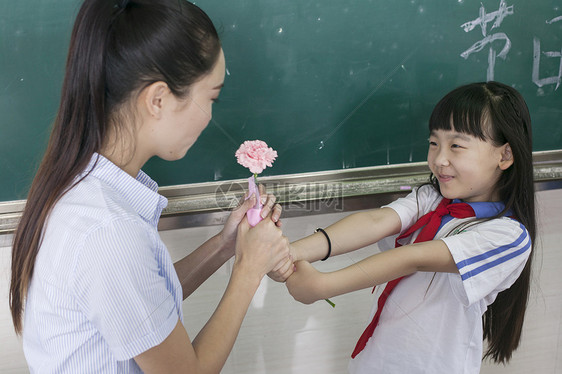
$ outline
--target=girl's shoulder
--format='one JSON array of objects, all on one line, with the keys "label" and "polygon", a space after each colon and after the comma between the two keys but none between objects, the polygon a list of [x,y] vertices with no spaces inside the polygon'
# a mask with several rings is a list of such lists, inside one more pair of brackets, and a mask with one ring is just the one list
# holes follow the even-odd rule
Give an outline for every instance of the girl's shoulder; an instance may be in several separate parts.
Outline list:
[{"label": "girl's shoulder", "polygon": [[531,253],[531,240],[525,227],[517,221],[507,216],[486,221],[476,222],[449,236],[440,238],[447,246],[453,258],[458,269],[458,278],[454,278],[459,297],[464,304],[468,306],[480,300],[484,300],[487,306],[495,300],[497,293],[510,287],[520,275]]},{"label": "girl's shoulder", "polygon": [[420,217],[435,209],[439,203],[443,198],[439,192],[431,185],[424,185],[415,188],[406,196],[398,199],[383,207],[392,208],[399,216],[402,223],[402,231],[414,224]]},{"label": "girl's shoulder", "polygon": [[527,229],[522,223],[511,217],[504,216],[487,220],[477,220],[471,224],[470,222],[459,232],[474,232],[489,239],[494,238],[498,238],[494,241],[501,242],[516,240],[529,240],[529,234]]},{"label": "girl's shoulder", "polygon": [[437,191],[433,185],[429,184],[425,184],[418,187],[411,192],[415,193],[418,201],[422,204],[428,206],[425,208],[429,211],[434,210],[443,198],[443,196]]},{"label": "girl's shoulder", "polygon": [[415,188],[406,196],[398,199],[387,205],[390,207],[400,207],[398,206],[406,207],[410,211],[417,213],[421,216],[435,209],[443,197],[432,185],[426,184]]}]

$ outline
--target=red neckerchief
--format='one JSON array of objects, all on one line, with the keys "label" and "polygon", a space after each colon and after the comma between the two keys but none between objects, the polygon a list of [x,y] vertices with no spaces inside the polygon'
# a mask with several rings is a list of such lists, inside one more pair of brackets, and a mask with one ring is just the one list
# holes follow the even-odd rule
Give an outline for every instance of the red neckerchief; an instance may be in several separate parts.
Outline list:
[{"label": "red neckerchief", "polygon": [[[399,240],[410,236],[417,230],[423,227],[421,231],[413,243],[415,243],[433,240],[440,226],[442,218],[448,214],[456,218],[466,218],[476,216],[473,209],[468,203],[451,203],[451,199],[443,199],[434,211],[429,212],[423,216],[405,232],[397,238],[395,243],[396,247],[401,246]],[[351,356],[353,358],[362,351],[378,323],[383,307],[391,292],[404,277],[400,277],[387,283],[387,284],[378,300],[378,305],[377,310],[371,322],[367,327],[361,336]]]}]

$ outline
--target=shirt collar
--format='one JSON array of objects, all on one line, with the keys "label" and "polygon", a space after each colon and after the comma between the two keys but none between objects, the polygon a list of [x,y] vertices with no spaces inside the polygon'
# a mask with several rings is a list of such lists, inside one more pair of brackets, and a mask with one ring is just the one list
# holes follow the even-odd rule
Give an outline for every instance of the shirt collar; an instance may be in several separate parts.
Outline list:
[{"label": "shirt collar", "polygon": [[97,153],[94,153],[84,173],[90,172],[89,175],[99,179],[118,192],[144,220],[156,226],[160,217],[162,210],[167,206],[168,200],[164,197],[158,194],[158,184],[145,173],[141,169],[136,178],[132,177],[105,157]]},{"label": "shirt collar", "polygon": [[[505,204],[502,202],[471,202],[473,203],[466,203],[471,206],[475,213],[476,218],[487,218],[495,216],[499,213],[505,209]],[[508,210],[503,216],[512,216],[513,214],[511,210]],[[454,199],[451,203],[461,203],[462,201],[458,199]]]}]

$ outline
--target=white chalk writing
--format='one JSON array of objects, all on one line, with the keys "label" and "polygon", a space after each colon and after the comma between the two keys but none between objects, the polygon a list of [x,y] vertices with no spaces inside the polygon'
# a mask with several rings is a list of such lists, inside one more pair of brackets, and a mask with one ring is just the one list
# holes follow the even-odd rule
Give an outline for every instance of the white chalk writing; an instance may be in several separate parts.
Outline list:
[{"label": "white chalk writing", "polygon": [[[542,87],[546,85],[554,84],[556,85],[555,90],[557,90],[562,80],[562,48],[558,51],[546,51],[541,53],[541,43],[539,37],[534,37],[533,42],[533,61],[532,80],[538,87]],[[541,55],[551,58],[556,58],[560,59],[560,63],[558,73],[558,75],[551,76],[544,78],[539,78]],[[562,16],[558,16],[549,21],[546,21],[547,24],[551,24],[557,22],[562,21]]]},{"label": "white chalk writing", "polygon": [[[467,59],[473,53],[479,52],[489,45],[487,79],[489,81],[494,79],[494,75],[496,56],[505,59],[511,47],[511,41],[505,33],[499,32],[488,35],[488,23],[494,21],[489,31],[499,28],[506,16],[513,15],[513,5],[507,6],[505,1],[501,0],[498,10],[487,13],[482,3],[479,12],[479,17],[474,20],[464,23],[461,27],[468,33],[480,25],[483,37],[483,39],[475,43],[468,49],[461,53],[461,57]],[[492,43],[498,40],[504,40],[504,45],[499,54],[493,47]]]}]

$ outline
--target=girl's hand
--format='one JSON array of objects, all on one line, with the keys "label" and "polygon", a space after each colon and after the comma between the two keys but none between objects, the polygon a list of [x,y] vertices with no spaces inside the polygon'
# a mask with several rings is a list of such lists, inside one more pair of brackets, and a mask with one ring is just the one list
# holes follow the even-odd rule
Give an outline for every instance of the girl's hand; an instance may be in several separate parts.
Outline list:
[{"label": "girl's hand", "polygon": [[239,269],[246,272],[251,276],[258,276],[260,281],[266,273],[278,268],[280,263],[284,263],[289,256],[289,241],[283,234],[280,228],[276,226],[272,218],[268,216],[265,219],[252,228],[246,219],[243,219],[238,226],[235,253],[234,269]]},{"label": "girl's hand", "polygon": [[289,243],[289,249],[290,253],[289,257],[282,262],[272,271],[267,274],[273,280],[279,282],[285,282],[293,273],[296,269],[294,262],[298,260],[295,255],[295,251],[293,246]]},{"label": "girl's hand", "polygon": [[292,274],[286,281],[286,285],[290,294],[298,301],[305,304],[310,304],[320,299],[325,298],[320,295],[321,291],[320,287],[322,283],[320,279],[323,274],[318,271],[307,261],[297,261],[295,264],[295,270]]},{"label": "girl's hand", "polygon": [[[237,208],[232,211],[225,224],[220,234],[221,240],[224,248],[228,248],[233,249],[235,246],[238,227],[241,221],[245,218],[246,212],[254,206],[256,202],[255,195],[246,200],[242,200]],[[267,194],[263,185],[259,185],[261,201],[263,208],[261,214],[265,219],[271,211],[272,213],[270,216],[272,221],[279,227],[281,226],[280,216],[282,212],[282,208],[279,204],[275,204],[276,199],[275,195]]]}]

